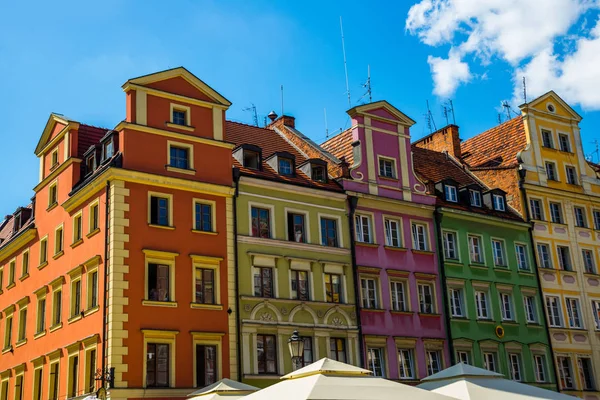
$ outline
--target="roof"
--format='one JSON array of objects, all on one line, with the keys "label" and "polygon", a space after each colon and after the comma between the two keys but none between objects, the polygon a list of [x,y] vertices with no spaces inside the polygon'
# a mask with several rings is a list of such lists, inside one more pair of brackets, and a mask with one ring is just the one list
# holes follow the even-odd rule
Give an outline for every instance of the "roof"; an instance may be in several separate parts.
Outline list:
[{"label": "roof", "polygon": [[84,124],[80,124],[78,131],[78,139],[77,158],[83,158],[83,154],[91,147],[89,146],[97,145],[103,137],[110,129],[98,127],[93,126]]},{"label": "roof", "polygon": [[327,358],[322,358],[316,362],[297,370],[282,377],[281,379],[297,379],[301,377],[318,374],[325,374],[347,376],[372,376],[372,371],[351,365]]},{"label": "roof", "polygon": [[252,386],[226,378],[224,378],[210,385],[196,391],[190,394],[189,397],[194,396],[201,397],[203,400],[207,395],[214,394],[239,395],[241,396],[245,394],[259,390],[257,387]]},{"label": "roof", "polygon": [[518,165],[517,154],[526,147],[526,136],[522,116],[518,116],[480,134],[461,143],[462,160],[472,168],[497,168],[501,167],[506,168],[515,167]]},{"label": "roof", "polygon": [[330,178],[327,183],[315,181],[296,168],[294,176],[284,176],[279,174],[267,164],[265,160],[275,153],[280,152],[287,152],[294,156],[296,167],[308,159],[278,133],[270,129],[262,128],[231,121],[226,121],[225,126],[227,141],[231,142],[238,146],[245,144],[250,144],[260,147],[262,152],[262,163],[260,171],[243,167],[234,157],[233,162],[234,166],[240,169],[242,175],[276,181],[296,185],[319,189],[332,190],[342,192],[342,187]]},{"label": "roof", "polygon": [[337,158],[341,160],[343,158],[351,165],[353,165],[353,149],[352,145],[353,139],[352,128],[350,128],[329,139],[321,144],[322,148]]},{"label": "roof", "polygon": [[503,377],[503,375],[499,373],[476,367],[470,365],[462,362],[446,369],[422,379],[423,382],[429,381],[433,381],[451,378],[460,377],[472,376],[487,377]]},{"label": "roof", "polygon": [[33,205],[30,204],[22,208],[30,210],[28,219],[22,222],[21,228],[15,232],[14,229],[15,218],[14,215],[7,215],[2,223],[0,223],[0,249],[12,240],[12,239],[16,237],[22,232],[30,227],[33,223],[32,212],[31,213]]}]

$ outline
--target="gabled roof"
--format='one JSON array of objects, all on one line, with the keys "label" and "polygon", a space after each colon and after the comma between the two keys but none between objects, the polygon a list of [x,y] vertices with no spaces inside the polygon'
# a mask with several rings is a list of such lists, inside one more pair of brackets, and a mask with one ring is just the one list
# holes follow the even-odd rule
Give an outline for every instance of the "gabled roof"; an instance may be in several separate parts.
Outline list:
[{"label": "gabled roof", "polygon": [[334,360],[325,357],[309,365],[281,377],[281,379],[295,379],[312,375],[321,374],[326,375],[349,376],[371,376],[372,372],[368,370]]},{"label": "gabled roof", "polygon": [[369,115],[369,111],[378,109],[382,108],[398,119],[399,121],[405,125],[410,126],[414,125],[416,122],[405,114],[389,103],[384,100],[380,100],[382,101],[378,101],[357,106],[347,111],[348,114],[352,117],[358,114],[365,114]]},{"label": "gabled roof", "polygon": [[[14,215],[7,215],[0,225],[0,249],[3,247],[22,232],[32,226],[33,222],[33,217],[34,216],[30,215],[28,220],[22,221],[22,225],[20,229],[14,232],[14,227],[15,219]],[[32,210],[33,205],[30,204],[23,208],[27,209]]]},{"label": "gabled roof", "polygon": [[577,121],[581,121],[582,117],[557,94],[552,89],[544,94],[536,98],[528,103],[523,104],[519,106],[521,110],[527,108],[534,107],[543,102],[545,102],[550,99],[557,102],[560,106],[564,108],[571,117],[572,118]]},{"label": "gabled roof", "polygon": [[503,378],[502,374],[469,365],[461,362],[462,363],[457,364],[437,373],[422,379],[422,381],[433,381],[461,377],[482,377],[491,378],[489,377]]},{"label": "gabled roof", "polygon": [[472,168],[507,168],[518,166],[517,154],[526,147],[527,142],[523,120],[521,116],[516,117],[467,140],[461,143],[462,161]]},{"label": "gabled roof", "polygon": [[189,397],[194,396],[202,396],[212,394],[214,393],[219,394],[223,394],[227,393],[234,394],[245,394],[259,390],[258,388],[253,386],[249,385],[226,378],[223,378],[215,383],[200,389],[190,394]]},{"label": "gabled roof", "polygon": [[338,159],[344,158],[351,165],[353,165],[353,149],[352,145],[353,139],[352,129],[348,129],[329,139],[322,143],[321,146],[324,150],[328,152]]},{"label": "gabled roof", "polygon": [[183,67],[174,68],[130,79],[121,86],[124,88],[129,84],[133,84],[143,86],[156,82],[179,77],[184,79],[194,87],[208,96],[217,103],[226,106],[230,106],[232,103],[215,90],[208,85],[193,74]]},{"label": "gabled roof", "polygon": [[68,118],[63,115],[56,113],[51,113],[44,129],[36,147],[34,153],[37,157],[39,155],[49,141],[50,137],[55,126],[58,123],[65,125],[69,125],[69,123],[73,123],[77,124],[77,121]]}]

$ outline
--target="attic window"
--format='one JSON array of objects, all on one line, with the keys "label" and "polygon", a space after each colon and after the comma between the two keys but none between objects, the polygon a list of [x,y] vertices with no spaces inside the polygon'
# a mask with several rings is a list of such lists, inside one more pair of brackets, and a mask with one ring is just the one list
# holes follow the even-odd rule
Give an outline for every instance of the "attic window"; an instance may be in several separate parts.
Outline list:
[{"label": "attic window", "polygon": [[493,197],[493,205],[495,210],[500,211],[505,211],[505,201],[504,196],[494,194]]},{"label": "attic window", "polygon": [[94,171],[96,167],[96,160],[95,153],[91,153],[86,159],[86,173],[90,173]]},{"label": "attic window", "polygon": [[51,168],[55,168],[58,164],[58,148],[56,148],[51,154]]},{"label": "attic window", "polygon": [[470,189],[469,192],[470,198],[470,202],[471,206],[477,207],[481,207],[482,203],[481,192],[477,190]]},{"label": "attic window", "polygon": [[311,179],[315,181],[324,182],[326,182],[326,176],[325,167],[321,166],[313,165],[311,168]]},{"label": "attic window", "polygon": [[15,215],[14,219],[15,217],[14,227],[14,231],[17,232],[21,227],[21,221],[22,217],[21,216],[21,212],[19,212]]},{"label": "attic window", "polygon": [[113,139],[111,138],[104,143],[103,148],[104,160],[108,159],[113,156],[114,152]]},{"label": "attic window", "polygon": [[282,157],[278,158],[278,172],[283,175],[293,175],[293,165],[292,160],[291,160],[287,158],[280,158]]},{"label": "attic window", "polygon": [[243,159],[243,163],[244,167],[258,170],[260,165],[259,154],[258,152],[250,150],[244,150]]},{"label": "attic window", "polygon": [[452,202],[456,202],[458,201],[457,194],[457,190],[456,186],[448,185],[444,185],[445,199],[448,201]]},{"label": "attic window", "polygon": [[553,104],[549,103],[548,105],[547,103],[547,110],[552,113],[555,113],[555,108]]},{"label": "attic window", "polygon": [[181,125],[186,125],[186,111],[184,110],[175,109],[173,110],[172,119],[174,124]]}]

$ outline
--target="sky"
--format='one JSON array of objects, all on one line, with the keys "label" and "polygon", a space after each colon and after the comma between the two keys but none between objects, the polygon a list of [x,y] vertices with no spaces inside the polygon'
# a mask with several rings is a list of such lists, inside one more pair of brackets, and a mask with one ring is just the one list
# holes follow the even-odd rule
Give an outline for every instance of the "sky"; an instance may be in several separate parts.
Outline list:
[{"label": "sky", "polygon": [[[526,80],[528,100],[553,89],[585,119],[580,123],[584,152],[598,161],[595,143],[600,123],[600,0],[514,0],[326,1],[204,0],[142,1],[105,0],[101,2],[57,1],[0,2],[0,15],[7,16],[0,25],[0,109],[4,110],[0,150],[0,218],[29,202],[38,179],[39,164],[33,151],[51,112],[60,113],[84,123],[112,129],[125,115],[125,95],[120,87],[127,79],[182,65],[234,103],[227,112],[228,119],[253,124],[252,104],[256,107],[260,125],[271,110],[281,115],[283,86],[283,113],[296,117],[296,127],[319,143],[350,126],[346,110],[369,100],[364,85],[370,67],[372,101],[387,100],[418,123],[410,129],[415,140],[431,132],[426,117],[429,104],[433,129],[455,121],[464,140],[496,125],[516,113],[523,100],[523,76]],[[343,20],[350,100],[348,104],[339,17]],[[443,108],[451,99],[455,116],[444,117]]]}]

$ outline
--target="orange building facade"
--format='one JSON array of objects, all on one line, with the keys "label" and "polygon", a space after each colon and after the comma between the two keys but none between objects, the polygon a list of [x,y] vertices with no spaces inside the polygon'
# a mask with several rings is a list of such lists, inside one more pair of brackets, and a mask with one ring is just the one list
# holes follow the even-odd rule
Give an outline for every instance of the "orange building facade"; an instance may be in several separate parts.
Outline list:
[{"label": "orange building facade", "polygon": [[126,118],[111,131],[86,125],[52,113],[35,151],[40,160],[40,180],[31,205],[17,210],[0,225],[0,399],[60,400],[94,393],[106,383],[112,398],[168,398],[188,395],[193,387],[202,387],[222,378],[237,378],[236,318],[231,157],[232,145],[225,140],[225,112],[231,103],[182,67],[126,81],[122,88],[126,94]]}]

